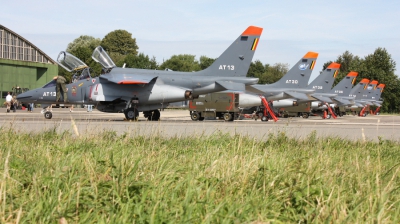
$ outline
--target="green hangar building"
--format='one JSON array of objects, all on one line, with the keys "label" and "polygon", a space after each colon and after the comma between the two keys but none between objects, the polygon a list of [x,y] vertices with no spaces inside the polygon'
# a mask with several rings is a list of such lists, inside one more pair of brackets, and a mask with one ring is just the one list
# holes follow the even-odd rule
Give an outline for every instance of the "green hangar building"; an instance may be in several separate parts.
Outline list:
[{"label": "green hangar building", "polygon": [[55,76],[58,75],[58,64],[42,51],[27,40],[9,29],[0,24],[0,89],[1,97],[0,102],[2,106],[8,92],[12,92],[17,87],[24,89],[31,89],[38,88],[44,85]]}]

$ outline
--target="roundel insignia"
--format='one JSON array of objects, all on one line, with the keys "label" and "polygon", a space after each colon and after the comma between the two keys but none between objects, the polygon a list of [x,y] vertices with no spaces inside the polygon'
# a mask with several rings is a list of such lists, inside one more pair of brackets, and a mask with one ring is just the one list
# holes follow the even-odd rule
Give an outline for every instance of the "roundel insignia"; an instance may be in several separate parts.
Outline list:
[{"label": "roundel insignia", "polygon": [[96,81],[96,79],[92,79],[92,83],[95,83]]},{"label": "roundel insignia", "polygon": [[307,64],[300,64],[299,67],[300,70],[306,70],[308,66]]}]

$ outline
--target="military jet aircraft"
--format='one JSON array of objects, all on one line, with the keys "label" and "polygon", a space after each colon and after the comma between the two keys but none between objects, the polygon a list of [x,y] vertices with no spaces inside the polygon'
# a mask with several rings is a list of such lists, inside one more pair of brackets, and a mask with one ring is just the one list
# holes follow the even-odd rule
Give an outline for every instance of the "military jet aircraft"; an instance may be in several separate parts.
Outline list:
[{"label": "military jet aircraft", "polygon": [[368,114],[364,112],[370,107],[370,106],[375,105],[379,107],[381,106],[382,101],[377,102],[375,98],[376,97],[378,97],[378,101],[385,85],[381,84],[378,89],[378,81],[376,80],[372,80],[371,82],[366,85],[364,85],[363,90],[361,90],[357,92],[359,94],[354,95],[355,99],[355,103],[353,105],[349,105],[345,108],[349,111],[351,111],[355,114],[356,112],[360,116],[364,117]]},{"label": "military jet aircraft", "polygon": [[[103,66],[103,74],[95,78],[90,73],[90,69],[81,61],[67,52],[61,52],[57,60],[60,65],[71,72],[82,70],[81,75],[72,83],[67,85],[68,101],[73,104],[89,104],[96,105],[97,109],[104,112],[124,112],[126,120],[137,120],[140,110],[148,120],[159,120],[160,116],[159,109],[167,107],[169,103],[182,101],[195,98],[202,94],[232,89],[240,91],[245,90],[245,86],[257,83],[259,78],[247,78],[246,75],[256,49],[263,29],[255,26],[249,26],[222,54],[211,66],[204,70],[197,72],[183,72],[125,68],[116,67],[114,63],[108,55],[101,47],[97,47],[92,54],[92,58]],[[40,103],[45,106],[56,103],[56,83],[54,79],[43,87],[26,92],[17,97],[26,102]],[[52,115],[51,110],[44,112],[45,118],[50,119]]]},{"label": "military jet aircraft", "polygon": [[381,107],[381,106],[383,102],[382,98],[381,100],[381,95],[385,86],[386,85],[381,83],[374,89],[376,90],[371,93],[373,94],[371,94],[369,99],[366,100],[368,100],[374,104],[376,106]]},{"label": "military jet aircraft", "polygon": [[313,99],[308,95],[314,93],[314,89],[309,89],[307,88],[310,77],[318,56],[318,53],[313,52],[309,52],[301,58],[280,80],[274,83],[270,84],[259,84],[248,86],[246,86],[246,91],[262,95],[269,101],[276,100],[291,98],[302,100],[306,100]]},{"label": "military jet aircraft", "polygon": [[332,63],[308,85],[307,89],[316,91],[310,94],[315,99],[311,100],[312,99],[306,100],[288,99],[273,101],[274,108],[280,111],[284,111],[288,113],[292,113],[301,114],[305,118],[307,118],[312,107],[318,107],[332,102],[331,97],[337,96],[337,94],[327,92],[331,90],[334,80],[339,72],[340,64],[336,63]]}]

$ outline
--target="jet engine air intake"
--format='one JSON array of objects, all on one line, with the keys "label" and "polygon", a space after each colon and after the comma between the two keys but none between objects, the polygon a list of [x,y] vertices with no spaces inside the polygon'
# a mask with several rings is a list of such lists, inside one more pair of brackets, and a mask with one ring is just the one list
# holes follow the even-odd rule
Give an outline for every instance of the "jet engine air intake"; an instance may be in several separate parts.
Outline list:
[{"label": "jet engine air intake", "polygon": [[184,97],[185,95],[185,99],[193,99],[193,96],[191,91],[187,90],[186,89],[185,93]]}]

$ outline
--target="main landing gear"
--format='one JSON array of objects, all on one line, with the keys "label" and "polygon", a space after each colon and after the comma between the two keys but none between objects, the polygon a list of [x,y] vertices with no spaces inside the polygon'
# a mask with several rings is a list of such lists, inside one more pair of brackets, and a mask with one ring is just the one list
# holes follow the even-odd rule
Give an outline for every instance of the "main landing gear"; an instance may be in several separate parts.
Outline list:
[{"label": "main landing gear", "polygon": [[150,121],[158,121],[160,118],[160,111],[158,110],[153,110],[149,111],[144,111],[143,113],[145,118],[146,118]]},{"label": "main landing gear", "polygon": [[137,109],[135,108],[127,108],[129,109],[125,109],[124,112],[125,118],[128,120],[134,120],[136,121],[138,119],[139,113]]}]

